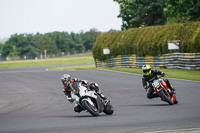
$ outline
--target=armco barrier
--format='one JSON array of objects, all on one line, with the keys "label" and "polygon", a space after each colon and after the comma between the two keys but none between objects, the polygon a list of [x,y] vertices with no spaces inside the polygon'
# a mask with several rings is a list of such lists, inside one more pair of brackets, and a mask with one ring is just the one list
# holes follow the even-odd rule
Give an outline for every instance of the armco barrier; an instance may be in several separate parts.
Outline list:
[{"label": "armco barrier", "polygon": [[145,59],[144,58],[146,57],[136,57],[136,66],[137,68],[141,68],[145,63]]},{"label": "armco barrier", "polygon": [[200,53],[174,53],[170,54],[164,54],[164,56],[158,57],[159,56],[152,57],[154,56],[144,57],[139,57],[133,54],[134,55],[120,55],[116,57],[112,57],[104,61],[95,60],[96,67],[104,67],[102,68],[109,67],[115,67],[134,68],[141,68],[144,64],[148,64],[152,66],[154,68],[164,68],[162,67],[169,68],[188,69],[199,69],[200,71]]},{"label": "armco barrier", "polygon": [[122,67],[127,68],[131,66],[128,64],[130,64],[129,60],[129,56],[127,55],[122,55],[121,58],[121,63]]},{"label": "armco barrier", "polygon": [[107,60],[107,67],[116,67],[115,60],[115,59],[116,58],[112,57],[108,59]]},{"label": "armco barrier", "polygon": [[95,61],[96,67],[104,68],[107,67],[115,67],[132,68],[140,68],[145,64],[149,64],[153,67],[155,66],[156,68],[160,68],[163,64],[162,58],[158,57],[139,57],[133,54],[134,55],[127,56],[129,55],[120,55],[116,57],[112,57],[104,61],[96,60]]},{"label": "armco barrier", "polygon": [[129,56],[129,67],[132,68],[136,68],[136,55],[135,54],[131,54],[133,55]]},{"label": "armco barrier", "polygon": [[165,54],[164,57],[164,64],[166,68],[172,68],[187,69],[198,69],[199,71],[200,67],[200,53],[173,53],[171,54]]},{"label": "armco barrier", "polygon": [[117,67],[122,67],[121,60],[121,55],[120,55],[115,58],[116,66]]}]

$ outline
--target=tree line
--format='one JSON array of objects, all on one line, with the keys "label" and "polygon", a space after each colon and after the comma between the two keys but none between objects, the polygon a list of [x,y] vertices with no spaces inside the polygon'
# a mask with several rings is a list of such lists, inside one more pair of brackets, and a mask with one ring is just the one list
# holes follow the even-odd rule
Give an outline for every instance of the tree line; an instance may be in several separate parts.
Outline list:
[{"label": "tree line", "polygon": [[54,54],[71,53],[78,53],[87,51],[92,49],[93,43],[94,43],[96,39],[101,33],[95,29],[91,29],[90,31],[77,33],[71,32],[72,33],[64,32],[54,32],[42,34],[38,33],[34,35],[35,34],[14,34],[4,43],[6,44],[0,43],[1,54],[3,58],[20,56],[22,58],[26,57],[28,59],[33,59],[40,56],[41,54],[44,55],[44,52],[47,51],[47,54]]},{"label": "tree line", "polygon": [[122,24],[121,29],[123,30],[131,28],[142,27],[146,26],[161,25],[177,23],[183,23],[193,21],[200,21],[200,0],[112,0],[120,4],[120,13],[118,17],[123,19],[122,20]]}]

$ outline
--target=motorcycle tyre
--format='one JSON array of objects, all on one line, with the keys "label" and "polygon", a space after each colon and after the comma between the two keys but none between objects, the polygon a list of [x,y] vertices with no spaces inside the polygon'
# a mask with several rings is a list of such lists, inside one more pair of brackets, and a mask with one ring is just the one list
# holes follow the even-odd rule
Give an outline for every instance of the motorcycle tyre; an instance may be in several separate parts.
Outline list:
[{"label": "motorcycle tyre", "polygon": [[91,115],[95,116],[99,116],[99,111],[97,111],[99,110],[95,111],[87,104],[89,104],[85,99],[83,102],[82,100],[82,105]]},{"label": "motorcycle tyre", "polygon": [[105,105],[103,112],[107,115],[112,115],[114,112],[113,106],[109,104],[107,105]]},{"label": "motorcycle tyre", "polygon": [[178,101],[175,94],[175,99],[174,104],[178,104]]},{"label": "motorcycle tyre", "polygon": [[173,105],[173,103],[169,97],[164,94],[163,90],[162,89],[159,93],[160,96],[167,102],[171,105]]}]

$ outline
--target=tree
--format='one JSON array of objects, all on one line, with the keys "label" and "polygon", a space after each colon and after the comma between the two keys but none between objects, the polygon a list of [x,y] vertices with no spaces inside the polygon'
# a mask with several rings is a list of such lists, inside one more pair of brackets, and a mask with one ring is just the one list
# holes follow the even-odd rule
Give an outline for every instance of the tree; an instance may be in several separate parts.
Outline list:
[{"label": "tree", "polygon": [[82,52],[86,49],[85,48],[83,44],[82,39],[80,34],[78,34],[71,32],[71,36],[72,44],[71,42],[70,47],[73,53],[74,52]]},{"label": "tree", "polygon": [[120,7],[120,13],[118,17],[122,18],[122,30],[134,27],[148,26],[157,25],[163,25],[167,23],[180,23],[194,21],[200,21],[200,1],[198,0],[112,0],[119,3]]},{"label": "tree", "polygon": [[122,19],[122,30],[134,27],[148,26],[155,25],[161,25],[165,24],[165,20],[166,20],[165,16],[163,14],[163,10],[165,6],[163,0],[114,0],[114,1],[119,3],[120,5],[120,13],[118,17],[121,17]]},{"label": "tree", "polygon": [[37,48],[41,51],[39,52],[44,54],[44,50],[47,50],[48,54],[56,54],[58,51],[56,44],[49,36],[40,34],[37,34],[35,38],[35,43],[37,47]]},{"label": "tree", "polygon": [[25,36],[25,42],[24,42],[25,44],[23,48],[21,48],[22,50],[21,55],[22,57],[26,56],[26,58],[30,59],[34,59],[36,57],[40,55],[40,50],[36,47],[35,40],[35,36],[31,34],[27,34],[23,36]]},{"label": "tree", "polygon": [[10,52],[8,56],[13,58],[15,61],[15,57],[18,56],[19,56],[19,51],[15,45],[13,45]]},{"label": "tree", "polygon": [[166,6],[165,10],[165,14],[167,17],[167,23],[177,23],[193,21],[199,21],[200,19],[200,1],[198,0],[165,0]]},{"label": "tree", "polygon": [[[4,45],[0,44],[0,52],[1,52],[3,57],[7,57],[11,52],[11,55],[13,55],[12,50],[14,45],[17,49],[21,58],[27,57],[25,58],[32,59],[44,53],[44,50],[47,50],[48,54],[55,54],[63,52],[69,53],[70,52],[74,53],[77,52],[82,52],[86,49],[88,50],[92,48],[93,43],[95,42],[96,38],[100,33],[94,29],[89,30],[91,31],[85,33],[83,32],[79,33],[75,33],[71,32],[70,34],[67,32],[55,32],[43,34],[37,33],[36,35],[30,34],[14,34],[6,41]],[[2,45],[3,46],[2,51],[1,50]]]},{"label": "tree", "polygon": [[93,45],[96,40],[96,39],[101,33],[102,32],[98,32],[96,29],[92,29],[89,31],[81,34],[83,35],[81,35],[82,37],[83,44],[86,50],[91,50]]},{"label": "tree", "polygon": [[53,33],[49,33],[45,34],[47,35],[56,43],[58,50],[62,51],[60,52],[64,52],[68,53],[70,51],[70,47],[69,46],[71,42],[71,36],[67,33],[69,32],[54,32]]},{"label": "tree", "polygon": [[[12,51],[14,45],[18,50],[20,58],[21,57],[27,56],[25,57],[30,58],[34,58],[39,55],[39,49],[36,48],[34,37],[32,34],[15,34],[11,36],[8,41],[5,42],[5,44],[3,48],[2,55],[5,57],[7,57]],[[11,55],[13,55],[12,53]]]},{"label": "tree", "polygon": [[4,43],[0,42],[0,53],[1,55],[2,51]]},{"label": "tree", "polygon": [[8,56],[11,51],[13,44],[9,43],[5,43],[5,44],[2,49],[2,57],[6,58]]}]

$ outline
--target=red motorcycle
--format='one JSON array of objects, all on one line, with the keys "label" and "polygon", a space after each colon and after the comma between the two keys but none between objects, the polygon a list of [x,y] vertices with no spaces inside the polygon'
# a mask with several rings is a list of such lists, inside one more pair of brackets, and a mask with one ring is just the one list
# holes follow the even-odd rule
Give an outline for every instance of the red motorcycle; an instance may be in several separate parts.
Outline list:
[{"label": "red motorcycle", "polygon": [[172,92],[174,91],[169,88],[171,87],[168,87],[166,82],[160,77],[157,78],[157,76],[151,79],[151,81],[153,81],[152,85],[154,88],[155,93],[156,93],[160,96],[162,100],[167,102],[171,105],[179,103],[178,102],[176,98],[176,95]]}]

